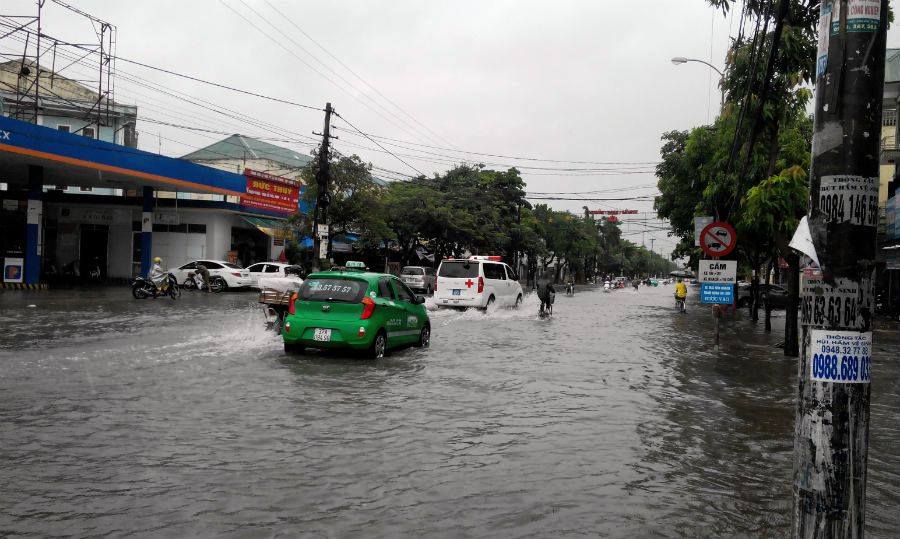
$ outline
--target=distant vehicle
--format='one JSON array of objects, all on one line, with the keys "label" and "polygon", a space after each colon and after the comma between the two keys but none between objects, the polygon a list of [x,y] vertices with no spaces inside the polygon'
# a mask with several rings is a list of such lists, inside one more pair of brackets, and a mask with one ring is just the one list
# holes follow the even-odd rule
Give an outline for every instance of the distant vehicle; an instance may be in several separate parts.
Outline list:
[{"label": "distant vehicle", "polygon": [[371,358],[382,358],[390,348],[406,345],[426,347],[430,344],[431,328],[423,297],[417,296],[397,276],[366,271],[362,263],[348,262],[346,267],[309,274],[297,293],[292,294],[281,334],[286,352],[301,352],[308,348],[364,351]]},{"label": "distant vehicle", "polygon": [[248,271],[235,264],[219,260],[196,260],[181,266],[175,269],[170,270],[178,283],[183,285],[190,276],[190,274],[195,272],[198,264],[202,264],[209,270],[210,276],[210,286],[221,286],[224,288],[244,288],[252,285]]},{"label": "distant vehicle", "polygon": [[251,265],[244,269],[249,273],[249,277],[251,282],[250,286],[253,288],[259,288],[259,279],[265,277],[285,277],[285,269],[291,266],[290,264],[274,262],[265,262]]},{"label": "distant vehicle", "polygon": [[472,256],[467,259],[448,259],[442,261],[438,270],[434,295],[435,303],[440,307],[473,307],[486,310],[490,305],[518,307],[523,299],[523,292],[517,276],[509,266],[502,262],[499,256]]},{"label": "distant vehicle", "polygon": [[277,335],[282,331],[284,320],[288,312],[291,300],[294,294],[298,292],[304,281],[301,277],[302,271],[301,266],[287,266],[285,270],[285,276],[261,277],[258,284],[259,292],[258,300],[263,306],[267,329],[273,329]]},{"label": "distant vehicle", "polygon": [[431,295],[435,289],[436,281],[436,272],[434,268],[422,266],[405,266],[400,273],[401,280],[414,291],[421,292],[427,295]]},{"label": "distant vehicle", "polygon": [[[786,308],[788,296],[788,292],[786,288],[780,285],[760,283],[758,286],[758,305],[764,306],[767,297],[771,308],[780,309]],[[740,282],[737,286],[737,306],[741,308],[750,306],[751,301],[751,287],[749,282]]]}]

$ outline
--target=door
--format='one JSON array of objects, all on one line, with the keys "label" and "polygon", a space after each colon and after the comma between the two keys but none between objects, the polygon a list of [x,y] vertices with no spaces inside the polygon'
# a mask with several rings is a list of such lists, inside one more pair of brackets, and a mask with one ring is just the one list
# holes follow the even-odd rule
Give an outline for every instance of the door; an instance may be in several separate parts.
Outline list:
[{"label": "door", "polygon": [[257,263],[250,266],[245,269],[248,271],[251,282],[251,286],[258,287],[259,283],[259,278],[265,276],[264,274],[266,270],[266,264],[261,263]]},{"label": "door", "polygon": [[485,293],[492,292],[498,305],[505,305],[510,303],[509,299],[510,293],[509,286],[509,282],[506,277],[503,265],[496,263],[484,263]]},{"label": "door", "polygon": [[387,334],[388,342],[388,346],[391,347],[402,344],[402,335],[398,335],[397,332],[402,330],[404,311],[399,301],[396,287],[391,286],[391,279],[388,277],[379,278],[377,291],[375,300],[378,309],[382,309],[386,312],[383,317],[384,323],[384,328]]},{"label": "door", "polygon": [[98,225],[82,224],[80,238],[80,271],[83,279],[96,281],[105,280],[108,266],[108,225]]},{"label": "door", "polygon": [[477,299],[477,287],[481,263],[477,261],[459,260],[442,261],[438,274],[437,296],[442,300],[446,300],[444,304],[454,305],[454,301],[467,300],[471,301]]},{"label": "door", "polygon": [[420,313],[420,306],[417,302],[415,295],[407,285],[398,279],[391,279],[392,283],[394,287],[397,298],[398,312],[402,317],[402,323],[400,328],[393,331],[396,335],[399,343],[407,344],[417,342],[421,329],[423,323],[423,319]]},{"label": "door", "polygon": [[191,263],[185,264],[174,270],[171,271],[175,277],[176,281],[181,284],[184,284],[184,282],[188,277],[189,273],[194,272],[198,263],[192,261]]},{"label": "door", "polygon": [[518,280],[518,275],[515,274],[510,266],[503,264],[506,271],[507,279],[507,284],[510,292],[509,297],[511,304],[515,304],[518,297],[522,292],[521,290],[521,286]]}]

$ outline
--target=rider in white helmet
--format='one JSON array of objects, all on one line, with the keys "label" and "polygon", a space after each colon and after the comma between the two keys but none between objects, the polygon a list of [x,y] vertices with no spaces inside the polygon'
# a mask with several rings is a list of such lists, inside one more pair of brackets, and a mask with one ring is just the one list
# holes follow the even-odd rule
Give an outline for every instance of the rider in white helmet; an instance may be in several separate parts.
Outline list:
[{"label": "rider in white helmet", "polygon": [[161,266],[162,259],[158,256],[153,258],[153,265],[149,272],[148,277],[156,286],[160,292],[164,292],[167,285],[167,274],[163,270]]}]

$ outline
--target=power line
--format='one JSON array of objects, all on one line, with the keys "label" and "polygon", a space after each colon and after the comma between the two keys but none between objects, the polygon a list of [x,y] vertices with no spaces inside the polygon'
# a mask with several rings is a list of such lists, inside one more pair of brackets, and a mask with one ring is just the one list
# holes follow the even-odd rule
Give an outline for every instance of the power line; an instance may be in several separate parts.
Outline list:
[{"label": "power line", "polygon": [[[571,160],[565,160],[531,157],[517,156],[460,150],[446,147],[434,146],[387,137],[368,133],[364,133],[365,136],[385,141],[393,146],[397,146],[391,142],[424,147],[427,148],[454,152],[466,154],[517,160],[578,164],[615,165],[656,165],[660,161],[629,161],[619,162],[597,161]],[[334,129],[348,132],[352,132],[338,126]]]},{"label": "power line", "polygon": [[358,132],[375,144],[384,151],[396,158],[400,162],[417,172],[420,176],[425,176],[425,174],[392,152],[383,147],[380,143],[370,138],[363,132],[341,115],[335,111],[333,114],[342,120]]},{"label": "power line", "polygon": [[[324,111],[321,107],[313,106],[250,91],[184,74],[172,70],[151,65],[131,59],[119,56],[115,56],[117,61],[121,61],[164,73],[227,90],[264,99],[307,109],[319,111]],[[82,50],[96,53],[97,52],[81,45],[67,42],[41,32],[40,37],[49,39],[61,44]],[[32,34],[38,34],[26,29],[20,29],[16,31]],[[0,23],[0,25],[10,27],[13,26],[6,23]]]},{"label": "power line", "polygon": [[427,131],[452,146],[454,145],[436,133],[378,90],[377,88],[364,79],[346,64],[303,30],[295,21],[277,8],[268,0],[263,0],[267,5],[293,26],[303,35],[354,76],[378,95]]}]

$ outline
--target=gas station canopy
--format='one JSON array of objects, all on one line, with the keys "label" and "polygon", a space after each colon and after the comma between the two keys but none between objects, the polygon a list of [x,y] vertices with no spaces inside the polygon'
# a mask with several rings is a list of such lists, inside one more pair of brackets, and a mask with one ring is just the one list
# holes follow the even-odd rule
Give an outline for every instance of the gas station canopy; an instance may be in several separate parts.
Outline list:
[{"label": "gas station canopy", "polygon": [[241,175],[173,158],[61,131],[6,117],[0,116],[0,182],[12,184],[28,185],[29,164],[43,167],[43,184],[56,185],[134,189],[149,186],[159,190],[206,193],[240,196],[246,192],[246,178]]}]

